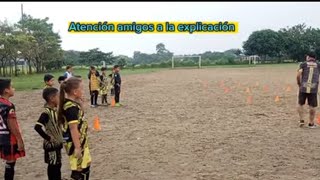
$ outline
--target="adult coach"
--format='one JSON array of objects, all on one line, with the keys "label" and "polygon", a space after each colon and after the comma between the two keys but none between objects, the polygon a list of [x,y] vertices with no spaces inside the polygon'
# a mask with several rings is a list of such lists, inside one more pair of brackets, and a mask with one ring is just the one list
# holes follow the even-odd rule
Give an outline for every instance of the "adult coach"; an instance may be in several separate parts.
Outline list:
[{"label": "adult coach", "polygon": [[320,65],[316,60],[316,58],[315,53],[311,52],[309,53],[308,53],[306,57],[306,61],[300,64],[297,76],[297,83],[299,87],[298,104],[298,111],[300,119],[300,127],[303,127],[305,122],[304,121],[303,106],[305,103],[307,98],[308,104],[310,108],[309,113],[309,120],[308,127],[311,128],[315,128],[316,126],[314,122],[316,111],[316,107],[318,106],[317,97],[319,81]]}]

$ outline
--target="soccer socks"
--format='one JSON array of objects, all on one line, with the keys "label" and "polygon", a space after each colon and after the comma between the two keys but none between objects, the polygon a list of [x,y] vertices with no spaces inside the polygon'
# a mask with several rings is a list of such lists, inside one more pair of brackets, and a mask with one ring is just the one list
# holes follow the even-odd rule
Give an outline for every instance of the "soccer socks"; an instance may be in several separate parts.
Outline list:
[{"label": "soccer socks", "polygon": [[58,165],[48,165],[47,173],[48,175],[48,179],[51,180],[61,180],[61,164],[56,164]]},{"label": "soccer socks", "polygon": [[84,180],[89,180],[90,171],[90,167],[88,167],[82,170],[82,175]]},{"label": "soccer socks", "polygon": [[15,163],[17,162],[14,162],[10,163],[6,163],[5,168],[5,172],[4,179],[7,180],[14,180],[14,176],[15,170],[14,171]]}]

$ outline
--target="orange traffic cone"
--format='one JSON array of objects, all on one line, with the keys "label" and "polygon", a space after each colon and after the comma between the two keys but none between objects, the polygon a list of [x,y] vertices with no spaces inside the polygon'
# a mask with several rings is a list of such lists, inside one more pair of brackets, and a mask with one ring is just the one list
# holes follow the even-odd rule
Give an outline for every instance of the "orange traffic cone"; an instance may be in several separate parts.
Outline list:
[{"label": "orange traffic cone", "polygon": [[251,105],[253,102],[253,97],[251,95],[247,97],[247,104]]},{"label": "orange traffic cone", "polygon": [[94,130],[97,131],[101,131],[100,121],[98,116],[95,116],[94,121]]},{"label": "orange traffic cone", "polygon": [[111,106],[114,107],[116,103],[115,102],[115,97],[113,95],[111,102]]},{"label": "orange traffic cone", "polygon": [[278,96],[275,97],[275,102],[279,102],[280,101],[280,97]]},{"label": "orange traffic cone", "polygon": [[317,122],[320,126],[320,113],[317,117]]},{"label": "orange traffic cone", "polygon": [[251,92],[249,87],[246,88],[246,93],[250,93]]},{"label": "orange traffic cone", "polygon": [[289,85],[286,90],[286,92],[291,92],[291,86]]},{"label": "orange traffic cone", "polygon": [[230,92],[230,88],[226,87],[224,90],[224,93],[229,93]]}]

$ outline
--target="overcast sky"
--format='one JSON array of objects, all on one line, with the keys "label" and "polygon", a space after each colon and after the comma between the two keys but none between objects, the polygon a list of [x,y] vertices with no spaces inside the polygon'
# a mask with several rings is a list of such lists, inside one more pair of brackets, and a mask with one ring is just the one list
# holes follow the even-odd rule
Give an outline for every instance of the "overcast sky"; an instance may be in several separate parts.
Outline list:
[{"label": "overcast sky", "polygon": [[[86,50],[98,47],[105,52],[113,51],[115,55],[123,54],[132,57],[134,51],[139,51],[147,53],[154,53],[156,44],[161,42],[165,44],[167,49],[176,54],[184,54],[201,53],[207,51],[223,51],[232,48],[241,48],[242,44],[253,31],[270,28],[274,30],[278,30],[283,27],[295,25],[301,23],[305,23],[309,26],[320,28],[320,2],[308,2],[304,3],[298,2],[208,2],[186,2],[182,3],[178,2],[111,2],[79,2],[75,3],[67,2],[23,2],[24,6],[24,12],[38,18],[42,18],[49,17],[50,22],[54,24],[54,31],[59,32],[62,39],[62,48],[65,50]],[[200,34],[196,35],[182,34],[96,34],[69,34],[67,31],[69,21],[239,21],[239,33],[222,35],[216,34]],[[0,21],[6,19],[12,24],[17,22],[21,17],[20,7],[22,3],[16,2],[0,2]]]}]

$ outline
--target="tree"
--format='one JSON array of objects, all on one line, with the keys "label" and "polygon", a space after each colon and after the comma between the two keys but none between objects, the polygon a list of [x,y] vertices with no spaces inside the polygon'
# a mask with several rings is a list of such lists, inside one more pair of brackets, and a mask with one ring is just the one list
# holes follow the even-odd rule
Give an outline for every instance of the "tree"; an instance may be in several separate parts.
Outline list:
[{"label": "tree", "polygon": [[156,45],[156,50],[157,54],[163,54],[168,52],[168,50],[166,49],[164,44],[162,43],[160,43]]},{"label": "tree", "polygon": [[107,65],[108,64],[113,64],[115,59],[112,52],[105,53],[101,51],[97,48],[93,49],[88,50],[90,51],[84,52],[80,52],[80,64],[85,65],[92,66],[90,65],[96,66],[100,65],[102,61],[105,61]]},{"label": "tree", "polygon": [[[52,62],[59,60],[60,63],[56,63],[60,65],[62,61],[61,46],[61,41],[60,37],[58,33],[53,32],[53,24],[49,23],[49,18],[40,19],[38,18],[34,18],[29,15],[24,15],[21,21],[19,21],[15,26],[24,33],[28,35],[33,36],[36,42],[33,45],[33,49],[34,57],[28,59],[29,65],[33,64],[36,68],[36,71],[39,72],[44,71],[45,67],[51,67],[48,65]],[[31,68],[28,69],[31,70]]]},{"label": "tree", "polygon": [[[7,71],[6,67],[8,62],[11,51],[10,46],[11,48],[12,43],[10,43],[10,37],[13,30],[12,26],[10,26],[6,20],[3,22],[0,21],[0,59],[1,66],[0,68],[0,73],[2,76],[6,76],[7,72]],[[1,73],[1,68],[2,66],[2,71]]]},{"label": "tree", "polygon": [[172,53],[168,50],[166,49],[164,44],[162,43],[160,43],[156,45],[156,51],[157,53],[154,59],[156,59],[157,62],[165,61],[171,59],[173,55],[173,53]]},{"label": "tree", "polygon": [[244,50],[247,55],[258,55],[262,57],[262,60],[266,60],[267,55],[268,56],[279,56],[279,54],[282,48],[281,39],[279,33],[269,29],[265,29],[267,30],[256,31],[252,33],[249,37],[247,41],[244,42],[243,47]]},{"label": "tree", "polygon": [[224,52],[224,53],[229,54],[233,54],[237,56],[238,56],[243,52],[239,49],[230,49],[225,51]]},{"label": "tree", "polygon": [[127,60],[124,58],[119,58],[117,62],[118,65],[122,68],[126,66],[127,64]]},{"label": "tree", "polygon": [[280,29],[279,32],[282,38],[282,43],[283,45],[281,50],[283,55],[293,59],[296,60],[300,60],[304,59],[305,52],[306,53],[309,49],[309,45],[308,40],[307,40],[305,35],[306,31],[306,25],[304,24],[299,24],[290,28],[289,27]]},{"label": "tree", "polygon": [[67,51],[63,51],[63,64],[66,65],[70,65],[74,66],[77,65],[81,65],[80,62],[80,53],[82,52],[78,51],[71,50]]}]

